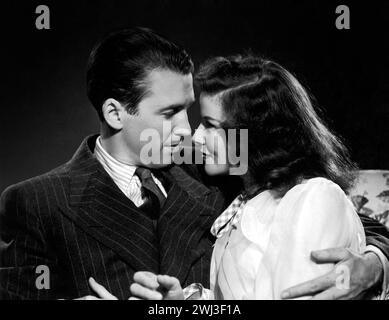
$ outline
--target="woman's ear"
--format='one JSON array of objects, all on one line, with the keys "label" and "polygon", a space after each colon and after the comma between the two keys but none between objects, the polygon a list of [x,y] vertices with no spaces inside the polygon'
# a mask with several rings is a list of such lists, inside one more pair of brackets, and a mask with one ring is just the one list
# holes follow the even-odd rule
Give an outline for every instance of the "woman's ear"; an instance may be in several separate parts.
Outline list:
[{"label": "woman's ear", "polygon": [[123,113],[126,112],[126,111],[123,105],[118,101],[112,98],[109,98],[103,103],[102,110],[104,118],[107,124],[114,129],[119,130],[123,129]]}]

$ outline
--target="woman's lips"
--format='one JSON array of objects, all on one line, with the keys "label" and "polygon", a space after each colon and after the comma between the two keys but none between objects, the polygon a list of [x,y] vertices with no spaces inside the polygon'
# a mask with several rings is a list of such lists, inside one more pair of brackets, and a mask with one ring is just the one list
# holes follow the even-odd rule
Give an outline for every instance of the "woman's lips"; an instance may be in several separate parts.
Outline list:
[{"label": "woman's lips", "polygon": [[178,144],[171,144],[170,147],[173,152],[179,151],[181,147],[181,143],[176,143]]}]

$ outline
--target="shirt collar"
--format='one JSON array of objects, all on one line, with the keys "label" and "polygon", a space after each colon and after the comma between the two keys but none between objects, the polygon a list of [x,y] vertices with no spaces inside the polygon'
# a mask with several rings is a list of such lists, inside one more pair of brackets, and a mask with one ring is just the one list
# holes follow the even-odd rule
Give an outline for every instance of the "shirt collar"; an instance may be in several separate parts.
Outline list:
[{"label": "shirt collar", "polygon": [[96,141],[96,145],[95,148],[94,153],[97,159],[103,167],[116,183],[122,184],[123,183],[128,183],[133,177],[135,173],[136,166],[129,165],[121,162],[116,159],[109,154],[103,147],[101,143],[101,136],[99,136]]}]

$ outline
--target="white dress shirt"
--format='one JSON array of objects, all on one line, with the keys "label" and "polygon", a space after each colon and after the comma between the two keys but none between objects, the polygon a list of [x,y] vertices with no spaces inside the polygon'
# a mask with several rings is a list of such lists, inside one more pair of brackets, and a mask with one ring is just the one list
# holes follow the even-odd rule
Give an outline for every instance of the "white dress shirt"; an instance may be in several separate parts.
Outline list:
[{"label": "white dress shirt", "polygon": [[[99,136],[96,141],[96,144],[94,152],[96,158],[106,171],[113,180],[114,182],[125,195],[128,198],[138,207],[142,205],[146,201],[142,198],[141,187],[141,182],[139,178],[135,173],[137,167],[123,163],[117,160],[108,153],[103,147],[100,140],[102,138]],[[164,196],[167,197],[167,194],[161,182],[152,174],[152,177],[154,181],[160,189]]]}]

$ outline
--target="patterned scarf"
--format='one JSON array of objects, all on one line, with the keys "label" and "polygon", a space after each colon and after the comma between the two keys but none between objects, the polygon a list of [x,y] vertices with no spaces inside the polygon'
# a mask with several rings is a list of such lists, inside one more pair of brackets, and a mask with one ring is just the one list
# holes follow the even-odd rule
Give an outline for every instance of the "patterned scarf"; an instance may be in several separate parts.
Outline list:
[{"label": "patterned scarf", "polygon": [[241,193],[230,205],[220,216],[216,219],[211,228],[211,232],[215,237],[220,238],[239,222],[244,206],[246,202]]}]

